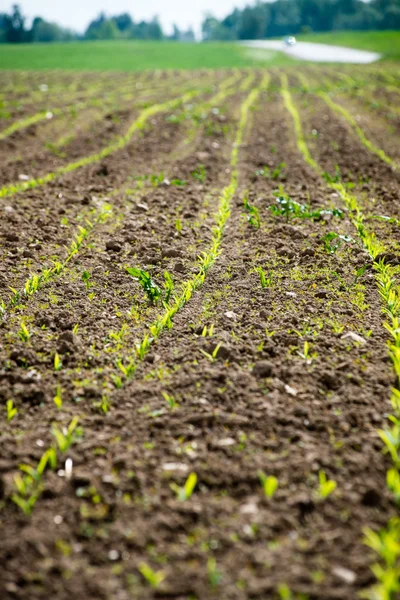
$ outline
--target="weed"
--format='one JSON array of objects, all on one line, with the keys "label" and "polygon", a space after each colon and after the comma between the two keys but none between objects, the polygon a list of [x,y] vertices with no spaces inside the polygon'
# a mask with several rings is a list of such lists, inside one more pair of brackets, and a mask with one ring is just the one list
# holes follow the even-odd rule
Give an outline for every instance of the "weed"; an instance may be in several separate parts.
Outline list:
[{"label": "weed", "polygon": [[197,180],[203,184],[206,179],[206,170],[205,166],[201,164],[196,170],[192,172],[192,176]]},{"label": "weed", "polygon": [[149,300],[152,304],[156,304],[160,298],[162,294],[161,290],[153,281],[149,273],[140,269],[136,268],[126,268],[126,270],[133,278],[137,280],[142,287],[146,294]]},{"label": "weed", "polygon": [[175,492],[178,501],[188,501],[191,497],[197,484],[197,475],[193,472],[189,474],[189,475],[183,487],[179,486],[175,483],[170,484],[171,489]]},{"label": "weed", "polygon": [[257,207],[249,203],[248,197],[245,193],[244,200],[244,208],[246,212],[247,219],[250,225],[254,227],[255,229],[259,229],[261,223],[259,211]]},{"label": "weed", "polygon": [[334,232],[330,232],[321,238],[324,243],[326,251],[331,254],[335,253],[341,245],[343,243],[352,243],[356,241],[350,236],[345,235],[341,235]]},{"label": "weed", "polygon": [[6,405],[7,417],[7,421],[10,422],[15,417],[18,412],[17,408],[14,405],[13,400],[9,399],[11,400],[7,400]]},{"label": "weed", "polygon": [[277,478],[274,476],[268,476],[262,471],[258,471],[258,476],[264,492],[265,496],[269,499],[273,497],[278,488],[279,483]]}]

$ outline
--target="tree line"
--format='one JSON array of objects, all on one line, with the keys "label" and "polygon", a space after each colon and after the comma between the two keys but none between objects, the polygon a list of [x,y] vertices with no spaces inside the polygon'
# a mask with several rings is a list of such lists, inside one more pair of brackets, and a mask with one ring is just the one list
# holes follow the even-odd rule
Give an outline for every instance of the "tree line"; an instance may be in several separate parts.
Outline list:
[{"label": "tree line", "polygon": [[0,43],[19,43],[88,40],[130,39],[151,40],[158,40],[167,39],[179,41],[194,41],[195,37],[192,28],[185,31],[180,30],[175,24],[173,28],[173,32],[170,36],[166,36],[156,16],[148,21],[134,21],[128,13],[112,16],[106,16],[103,12],[89,24],[83,36],[40,17],[33,19],[31,26],[27,27],[27,20],[18,5],[14,5],[10,13],[0,13]]},{"label": "tree line", "polygon": [[209,14],[202,23],[202,34],[204,40],[233,40],[256,39],[302,33],[331,31],[336,30],[369,30],[400,29],[400,0],[276,0],[272,2],[258,2],[254,5],[248,5],[242,10],[236,9],[220,21]]}]

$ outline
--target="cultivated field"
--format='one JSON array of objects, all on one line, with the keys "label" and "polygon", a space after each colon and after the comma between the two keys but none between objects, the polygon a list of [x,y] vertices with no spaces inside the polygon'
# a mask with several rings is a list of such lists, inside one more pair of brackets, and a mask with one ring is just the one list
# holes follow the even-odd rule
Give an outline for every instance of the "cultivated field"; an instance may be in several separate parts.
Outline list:
[{"label": "cultivated field", "polygon": [[363,68],[289,67],[284,68],[146,72],[142,73],[1,72],[0,193],[0,394],[2,401],[0,477],[0,599],[144,600],[351,599],[394,600],[400,595],[400,389],[400,258],[398,205],[400,186],[400,90],[397,69],[382,64]]}]

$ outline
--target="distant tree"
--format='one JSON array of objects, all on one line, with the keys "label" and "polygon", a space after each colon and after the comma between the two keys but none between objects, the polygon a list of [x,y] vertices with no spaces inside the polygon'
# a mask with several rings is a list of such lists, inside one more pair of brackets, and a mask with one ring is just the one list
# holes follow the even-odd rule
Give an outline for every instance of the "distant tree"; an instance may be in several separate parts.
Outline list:
[{"label": "distant tree", "polygon": [[131,17],[128,13],[123,13],[123,14],[112,17],[119,31],[126,33],[130,31],[134,25],[133,21]]},{"label": "distant tree", "polygon": [[18,43],[22,42],[27,41],[28,37],[25,28],[25,20],[18,5],[14,4],[12,8],[12,11],[10,15],[5,14],[4,19],[5,40],[10,43]]}]

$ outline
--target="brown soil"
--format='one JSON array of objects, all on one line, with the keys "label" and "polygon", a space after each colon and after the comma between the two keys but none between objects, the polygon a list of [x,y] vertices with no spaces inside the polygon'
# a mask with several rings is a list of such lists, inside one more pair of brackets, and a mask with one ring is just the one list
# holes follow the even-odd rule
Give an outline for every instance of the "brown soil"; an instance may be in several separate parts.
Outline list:
[{"label": "brown soil", "polygon": [[[16,307],[9,306],[0,324],[0,398],[13,400],[19,413],[8,423],[3,415],[0,464],[1,598],[28,600],[81,598],[85,600],[141,600],[155,598],[244,600],[284,598],[286,585],[295,598],[351,600],[375,581],[370,567],[376,556],[363,544],[363,529],[382,527],[397,510],[384,482],[390,463],[376,430],[385,426],[394,378],[386,348],[388,334],[382,326],[381,304],[370,259],[362,249],[346,210],[341,218],[325,214],[319,219],[286,219],[271,212],[279,185],[294,200],[313,208],[344,208],[339,200],[304,162],[296,147],[292,122],[283,105],[275,76],[272,91],[262,94],[250,117],[239,155],[239,187],[234,197],[219,256],[201,287],[174,317],[171,329],[161,334],[130,380],[124,380],[118,363],[126,365],[154,319],[164,311],[162,305],[151,306],[138,283],[127,274],[125,266],[144,268],[160,286],[168,270],[177,288],[199,271],[199,255],[210,247],[219,197],[231,176],[230,155],[245,93],[237,92],[193,130],[193,124],[159,115],[123,149],[99,162],[12,198],[2,198],[0,294],[7,303],[9,286],[21,289],[27,277],[60,256],[81,221],[106,198],[113,208],[113,217],[98,226],[64,271]],[[345,182],[356,176],[356,191],[368,215],[396,215],[394,199],[399,190],[398,175],[363,147],[350,128],[316,97],[294,93],[313,155],[330,174],[338,163]],[[66,453],[58,453],[58,469],[44,471],[43,490],[30,515],[25,515],[12,500],[19,464],[37,465],[44,450],[54,444],[53,423],[66,427],[77,416],[82,431]],[[178,500],[171,484],[183,485],[191,471],[199,478],[193,496],[185,501]],[[370,220],[378,234],[389,236],[396,254],[399,229],[394,224]],[[327,253],[323,237],[331,231],[352,238],[334,253]],[[253,228],[243,213],[243,195],[260,210],[261,228]],[[265,498],[258,472],[276,476],[280,485],[272,499]],[[325,500],[318,495],[318,477],[322,471],[338,486]],[[142,562],[165,575],[157,587],[149,585],[140,569]],[[132,177],[164,173],[157,186]],[[271,284],[262,289],[256,268],[262,267]],[[32,336],[22,342],[18,332],[23,320]],[[53,400],[59,385],[63,406],[59,411]],[[72,459],[72,476],[65,477],[66,460]],[[62,369],[54,370],[54,353],[62,359]],[[365,264],[367,269],[357,282],[355,272]],[[91,274],[88,288],[81,277],[84,272]],[[173,397],[178,406],[170,408],[165,397]],[[104,142],[101,136],[92,142],[97,150]],[[6,170],[1,175],[9,182],[14,175]],[[306,341],[311,356],[303,357]]]}]

